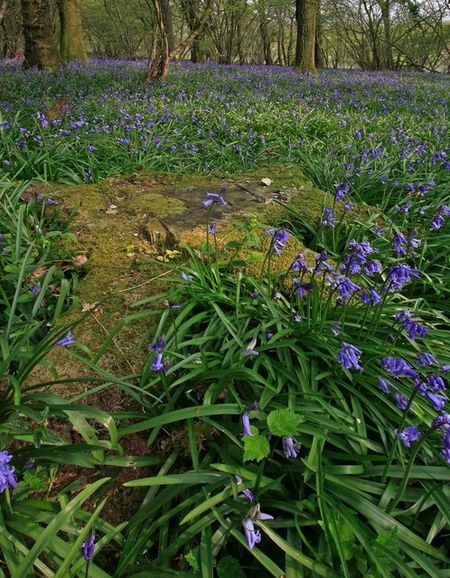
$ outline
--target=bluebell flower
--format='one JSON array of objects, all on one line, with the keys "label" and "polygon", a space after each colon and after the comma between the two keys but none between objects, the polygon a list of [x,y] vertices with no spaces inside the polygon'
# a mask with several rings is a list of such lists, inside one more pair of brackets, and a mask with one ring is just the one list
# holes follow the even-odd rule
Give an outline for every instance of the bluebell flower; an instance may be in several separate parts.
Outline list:
[{"label": "bluebell flower", "polygon": [[332,327],[331,330],[332,335],[336,337],[340,335],[342,330],[342,324],[339,322],[335,322]]},{"label": "bluebell flower", "polygon": [[334,185],[335,193],[335,197],[336,201],[341,201],[346,195],[349,191],[350,187],[348,183],[335,183]]},{"label": "bluebell flower", "polygon": [[251,436],[253,435],[251,431],[249,415],[247,411],[245,411],[242,415],[242,422],[243,430],[242,435],[245,436]]},{"label": "bluebell flower", "polygon": [[431,403],[433,405],[434,409],[439,411],[443,409],[444,409],[448,399],[446,395],[438,394],[431,392],[427,391],[425,395]]},{"label": "bluebell flower", "polygon": [[15,467],[8,465],[13,457],[6,451],[0,451],[0,494],[6,490],[16,488],[17,482],[15,475]]},{"label": "bluebell flower", "polygon": [[309,283],[302,283],[298,284],[297,289],[297,293],[299,297],[299,298],[303,298],[309,293],[313,291],[313,284],[308,282]]},{"label": "bluebell flower", "polygon": [[446,390],[446,386],[444,380],[441,375],[437,374],[431,374],[427,376],[427,381],[428,387],[429,387],[434,391],[444,391]]},{"label": "bluebell flower", "polygon": [[364,273],[368,276],[372,276],[381,272],[382,268],[381,264],[379,260],[374,260],[366,263],[363,268]]},{"label": "bluebell flower", "polygon": [[186,273],[182,272],[180,275],[181,279],[187,282],[192,282],[193,280],[193,276],[191,275],[187,275]]},{"label": "bluebell flower", "polygon": [[389,284],[388,289],[390,291],[399,290],[401,289],[414,278],[419,278],[420,274],[418,270],[410,267],[407,263],[400,263],[394,265],[389,268],[388,273]]},{"label": "bluebell flower", "polygon": [[404,410],[407,408],[409,402],[408,398],[404,395],[400,393],[394,393],[394,399],[396,404],[399,409]]},{"label": "bluebell flower", "polygon": [[398,256],[405,256],[407,252],[406,247],[407,241],[405,236],[401,233],[397,233],[394,237],[392,243],[392,247],[395,252]]},{"label": "bluebell flower", "polygon": [[286,457],[287,458],[297,458],[298,454],[298,449],[299,445],[296,441],[292,436],[285,436],[282,438],[283,450]]},{"label": "bluebell flower", "polygon": [[158,353],[162,353],[167,345],[167,340],[162,336],[160,336],[156,338],[155,342],[149,345],[149,349],[150,349]]},{"label": "bluebell flower", "polygon": [[345,275],[335,274],[334,277],[328,277],[327,279],[335,288],[339,293],[343,300],[346,301],[350,299],[354,292],[360,289],[360,286],[354,283],[347,277]]},{"label": "bluebell flower", "polygon": [[442,440],[442,455],[445,460],[450,464],[450,427],[444,434]]},{"label": "bluebell flower", "polygon": [[294,271],[308,272],[312,272],[312,269],[308,267],[308,265],[304,258],[306,253],[302,252],[296,256],[291,266],[291,270]]},{"label": "bluebell flower", "polygon": [[396,386],[386,379],[382,377],[378,377],[378,385],[379,387],[384,393],[389,394],[393,391],[391,390],[396,390],[398,386]]},{"label": "bluebell flower", "polygon": [[341,347],[338,353],[337,361],[341,364],[343,368],[348,369],[355,369],[359,371],[363,371],[363,369],[359,364],[362,351],[356,347],[346,342],[342,342]]},{"label": "bluebell flower", "polygon": [[284,228],[280,229],[272,228],[266,230],[266,234],[272,235],[272,251],[278,256],[285,247],[290,234],[289,230]]},{"label": "bluebell flower", "polygon": [[397,378],[402,377],[407,377],[416,378],[418,374],[403,358],[395,357],[386,357],[381,359],[381,367],[393,376]]},{"label": "bluebell flower", "polygon": [[409,448],[411,446],[411,442],[416,441],[422,435],[420,431],[417,427],[413,426],[408,426],[401,431],[396,434],[398,438],[405,446]]},{"label": "bluebell flower", "polygon": [[335,224],[335,217],[332,208],[328,207],[325,207],[322,222],[323,225],[332,228],[334,228]]},{"label": "bluebell flower", "polygon": [[248,517],[243,522],[245,538],[246,538],[248,547],[249,549],[253,549],[255,545],[261,543],[261,535],[260,531],[255,529],[254,523],[252,519]]},{"label": "bluebell flower", "polygon": [[293,319],[295,323],[300,323],[302,318],[298,312],[294,310],[293,313]]},{"label": "bluebell flower", "polygon": [[152,371],[157,372],[155,373],[164,372],[166,368],[164,363],[163,360],[163,354],[162,352],[158,352],[153,360],[151,367]]},{"label": "bluebell flower", "polygon": [[378,304],[382,301],[382,299],[379,293],[374,289],[370,289],[369,294],[365,291],[362,292],[361,297],[361,301],[364,303],[369,304],[372,306],[374,306]]},{"label": "bluebell flower", "polygon": [[[241,490],[242,495],[251,503],[255,500],[253,493],[248,489],[243,489],[245,490]],[[235,475],[235,479],[238,486],[242,484],[242,480],[239,475]]]},{"label": "bluebell flower", "polygon": [[439,363],[435,356],[430,353],[426,352],[424,353],[419,353],[418,355],[418,359],[417,363],[420,367],[424,367],[434,365],[439,365]]},{"label": "bluebell flower", "polygon": [[227,202],[222,195],[217,194],[208,192],[205,199],[201,202],[205,208],[209,208],[210,207],[214,204],[219,204],[222,206],[226,206]]},{"label": "bluebell flower", "polygon": [[94,553],[95,547],[95,534],[96,533],[92,532],[87,540],[83,542],[82,546],[82,550],[83,556],[86,561],[89,561],[92,557]]},{"label": "bluebell flower", "polygon": [[70,329],[65,336],[57,341],[55,345],[58,346],[69,346],[75,343],[75,340],[74,335]]},{"label": "bluebell flower", "polygon": [[214,235],[217,234],[217,225],[215,224],[210,224],[209,227],[209,232]]},{"label": "bluebell flower", "polygon": [[37,296],[40,293],[41,289],[41,285],[38,283],[32,287],[31,293],[33,298]]},{"label": "bluebell flower", "polygon": [[241,353],[241,357],[252,356],[258,356],[260,352],[255,351],[254,349],[257,343],[257,339],[255,337]]}]

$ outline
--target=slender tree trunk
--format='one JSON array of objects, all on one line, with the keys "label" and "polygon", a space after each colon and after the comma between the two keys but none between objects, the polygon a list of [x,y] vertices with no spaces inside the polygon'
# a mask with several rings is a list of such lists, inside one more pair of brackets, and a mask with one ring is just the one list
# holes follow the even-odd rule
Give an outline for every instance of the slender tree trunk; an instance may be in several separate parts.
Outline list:
[{"label": "slender tree trunk", "polygon": [[25,41],[24,68],[28,68],[37,67],[43,69],[53,69],[57,67],[59,61],[56,46],[53,35],[50,0],[22,0],[22,11],[24,38]]},{"label": "slender tree trunk", "polygon": [[60,52],[62,61],[67,62],[76,61],[87,62],[87,56],[84,45],[83,39],[81,15],[78,0],[58,0],[61,29],[60,42]]},{"label": "slender tree trunk", "polygon": [[268,29],[266,8],[265,5],[265,0],[259,0],[258,5],[259,27],[263,47],[263,51],[264,59],[266,65],[272,65],[273,63],[271,47],[271,43]]},{"label": "slender tree trunk", "polygon": [[322,44],[322,36],[321,17],[320,4],[320,0],[317,0],[317,10],[316,23],[315,46],[315,64],[317,68],[323,68],[324,64],[324,58]]},{"label": "slender tree trunk", "polygon": [[315,49],[317,22],[318,4],[317,0],[296,0],[297,37],[295,64],[300,71],[312,74],[317,74],[315,59]]},{"label": "slender tree trunk", "polygon": [[2,0],[0,6],[0,23],[2,23],[8,7],[8,0]]},{"label": "slender tree trunk", "polygon": [[393,68],[393,61],[392,46],[391,31],[390,8],[390,4],[389,0],[384,0],[381,4],[382,17],[383,23],[383,68],[390,70]]},{"label": "slender tree trunk", "polygon": [[161,0],[162,18],[163,16],[164,26],[167,34],[168,40],[168,44],[169,52],[173,51],[175,47],[175,41],[174,37],[173,24],[172,13],[170,5],[169,0]]},{"label": "slender tree trunk", "polygon": [[156,23],[159,34],[159,39],[160,45],[159,50],[159,54],[151,59],[148,69],[147,76],[147,80],[150,81],[158,79],[163,79],[167,76],[170,60],[168,38],[164,23],[161,0],[152,0],[155,13]]}]

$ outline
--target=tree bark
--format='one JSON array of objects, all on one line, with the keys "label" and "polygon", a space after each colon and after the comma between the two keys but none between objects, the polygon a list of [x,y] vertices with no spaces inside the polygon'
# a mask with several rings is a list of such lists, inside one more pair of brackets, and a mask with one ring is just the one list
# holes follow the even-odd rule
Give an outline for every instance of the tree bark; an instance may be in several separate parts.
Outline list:
[{"label": "tree bark", "polygon": [[173,24],[172,13],[170,5],[169,0],[161,0],[162,18],[163,16],[164,25],[167,35],[169,52],[172,52],[175,48],[175,41],[173,28]]},{"label": "tree bark", "polygon": [[315,46],[315,62],[316,68],[323,68],[324,64],[324,57],[322,45],[322,36],[321,17],[320,4],[320,0],[317,0],[317,10],[316,23]]},{"label": "tree bark", "polygon": [[29,68],[36,67],[42,69],[54,69],[57,67],[59,60],[53,34],[51,18],[51,13],[50,0],[22,0],[22,12],[25,49],[23,68]]},{"label": "tree bark", "polygon": [[296,56],[295,63],[297,68],[302,72],[313,74],[317,74],[315,59],[315,45],[316,39],[318,4],[317,0],[296,0],[297,39],[296,50]]},{"label": "tree bark", "polygon": [[78,0],[58,0],[61,29],[60,36],[60,49],[61,59],[65,62],[77,61],[86,62],[87,58],[83,40],[81,15]]},{"label": "tree bark", "polygon": [[258,5],[259,27],[263,47],[263,51],[264,59],[266,65],[272,65],[273,63],[271,47],[271,43],[269,33],[267,21],[267,16],[265,4],[265,0],[259,0]]}]

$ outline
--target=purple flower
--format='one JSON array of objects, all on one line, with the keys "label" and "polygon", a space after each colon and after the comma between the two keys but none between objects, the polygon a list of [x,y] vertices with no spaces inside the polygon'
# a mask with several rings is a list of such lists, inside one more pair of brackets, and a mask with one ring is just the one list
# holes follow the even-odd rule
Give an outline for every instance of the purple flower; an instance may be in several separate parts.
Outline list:
[{"label": "purple flower", "polygon": [[40,292],[41,290],[41,286],[38,282],[36,285],[32,287],[31,293],[33,298],[37,296]]},{"label": "purple flower", "polygon": [[167,345],[167,340],[162,336],[160,336],[156,338],[155,342],[149,345],[149,349],[150,349],[158,353],[162,353]]},{"label": "purple flower", "polygon": [[252,519],[248,517],[243,521],[244,531],[245,537],[247,541],[248,548],[251,549],[257,544],[261,542],[261,534],[259,530],[255,530],[254,523]]},{"label": "purple flower", "polygon": [[404,263],[400,263],[390,267],[388,271],[388,278],[390,282],[388,289],[390,291],[399,290],[403,288],[403,286],[410,282],[412,278],[419,278],[420,272],[416,269],[411,268],[408,264]]},{"label": "purple flower", "polygon": [[308,266],[304,258],[305,254],[303,251],[296,256],[291,266],[291,270],[294,271],[310,272],[312,271]]},{"label": "purple flower", "polygon": [[434,216],[431,223],[431,229],[436,230],[440,229],[445,223],[445,220],[443,216],[438,212]]},{"label": "purple flower", "polygon": [[418,359],[417,363],[420,367],[424,367],[432,365],[439,365],[439,363],[435,357],[430,353],[427,352],[423,353],[419,353],[418,355]]},{"label": "purple flower", "polygon": [[328,277],[327,279],[337,290],[344,301],[349,300],[354,292],[360,289],[360,286],[354,283],[347,277],[345,275],[335,274],[334,277]]},{"label": "purple flower", "polygon": [[[248,489],[243,489],[245,490],[241,490],[242,495],[251,503],[255,500],[254,496],[250,490]],[[236,475],[235,478],[237,485],[240,485],[242,482],[242,478],[241,480],[240,476]]]},{"label": "purple flower", "polygon": [[322,224],[325,226],[329,227],[334,228],[335,224],[335,217],[332,208],[328,207],[327,206],[324,210],[324,216],[323,214]]},{"label": "purple flower", "polygon": [[344,204],[344,211],[348,212],[352,210],[353,208],[353,204],[350,202],[348,202]]},{"label": "purple flower", "polygon": [[191,282],[193,281],[193,277],[192,275],[188,275],[183,272],[180,275],[181,279],[187,282]]},{"label": "purple flower", "polygon": [[86,561],[89,561],[92,557],[94,553],[95,547],[95,534],[96,533],[92,532],[87,540],[83,542],[82,546],[82,550],[83,556]]},{"label": "purple flower", "polygon": [[360,371],[363,371],[363,368],[359,364],[362,351],[356,347],[346,342],[342,342],[341,347],[339,351],[337,361],[341,364],[343,368],[347,369],[351,369],[353,368]]},{"label": "purple flower", "polygon": [[241,357],[255,356],[259,356],[259,352],[255,351],[254,349],[257,343],[257,339],[255,337],[249,344],[241,353]]},{"label": "purple flower", "polygon": [[334,185],[335,193],[335,197],[336,201],[341,201],[349,191],[350,188],[348,183],[335,183]]},{"label": "purple flower", "polygon": [[266,234],[272,235],[272,251],[278,256],[285,247],[290,234],[290,231],[284,228],[280,229],[271,228],[271,229],[266,230]]},{"label": "purple flower", "polygon": [[378,304],[382,301],[382,299],[380,295],[375,289],[371,289],[368,294],[366,291],[362,291],[361,300],[362,302],[374,306]]},{"label": "purple flower", "polygon": [[404,410],[407,408],[409,402],[408,398],[404,395],[400,393],[394,393],[394,399],[396,404],[399,409]]},{"label": "purple flower", "polygon": [[302,318],[298,312],[294,310],[293,313],[293,319],[295,323],[300,323]]},{"label": "purple flower", "polygon": [[242,415],[242,421],[243,431],[241,435],[246,436],[251,436],[253,435],[251,431],[249,415],[247,411],[245,411]]},{"label": "purple flower", "polygon": [[379,376],[378,381],[378,385],[379,387],[384,393],[389,394],[393,391],[391,390],[395,390],[398,388],[397,387],[386,379]]},{"label": "purple flower", "polygon": [[444,381],[442,377],[438,374],[431,374],[427,376],[427,381],[428,387],[429,387],[434,391],[444,391],[446,390],[446,386]]},{"label": "purple flower", "polygon": [[395,252],[398,256],[402,256],[406,255],[406,246],[407,242],[406,237],[401,233],[399,233],[394,236],[392,243],[392,247]]},{"label": "purple flower", "polygon": [[313,290],[313,286],[312,283],[302,283],[298,285],[297,291],[298,295],[300,298],[304,298],[307,294]]},{"label": "purple flower", "polygon": [[218,194],[214,193],[210,193],[208,192],[206,197],[207,198],[202,201],[203,207],[208,208],[217,203],[223,206],[227,206],[227,202],[224,198],[224,197]]},{"label": "purple flower", "polygon": [[416,378],[418,373],[402,358],[396,357],[386,357],[381,359],[381,364],[382,368],[396,378],[401,377],[407,377]]},{"label": "purple flower", "polygon": [[215,224],[210,224],[209,227],[209,232],[214,235],[217,233],[217,225]]},{"label": "purple flower", "polygon": [[445,460],[450,464],[450,427],[443,436],[442,441],[442,455]]},{"label": "purple flower", "polygon": [[405,428],[401,432],[397,432],[397,437],[405,446],[409,448],[412,442],[416,441],[421,436],[421,432],[416,426],[410,426]]},{"label": "purple flower", "polygon": [[367,276],[372,276],[381,272],[382,268],[381,264],[379,260],[374,260],[365,264],[363,268],[364,272]]},{"label": "purple flower", "polygon": [[299,445],[292,436],[285,436],[282,438],[283,450],[286,457],[287,458],[297,458],[298,454],[297,450]]},{"label": "purple flower", "polygon": [[428,391],[428,392],[424,393],[433,406],[435,410],[439,411],[443,409],[444,409],[445,406],[448,399],[446,395],[442,395],[433,393]]},{"label": "purple flower", "polygon": [[61,339],[56,342],[55,346],[69,346],[75,343],[75,340],[74,335],[70,329],[65,336]]},{"label": "purple flower", "polygon": [[11,461],[12,457],[7,451],[0,451],[0,494],[6,490],[15,488],[17,484],[17,481],[14,474],[15,470],[14,466],[9,466],[9,462]]},{"label": "purple flower", "polygon": [[162,352],[158,352],[153,360],[151,367],[152,371],[156,372],[157,373],[163,371],[165,371],[165,365],[163,361],[163,354]]}]

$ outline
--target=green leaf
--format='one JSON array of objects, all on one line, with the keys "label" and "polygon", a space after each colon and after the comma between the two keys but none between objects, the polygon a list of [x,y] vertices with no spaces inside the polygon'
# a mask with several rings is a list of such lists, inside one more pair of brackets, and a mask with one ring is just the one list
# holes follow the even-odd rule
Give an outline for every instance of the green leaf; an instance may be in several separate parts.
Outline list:
[{"label": "green leaf", "polygon": [[220,561],[217,567],[217,572],[218,578],[245,578],[245,575],[240,565],[238,560],[232,556],[224,556]]},{"label": "green leaf", "polygon": [[268,456],[270,451],[270,445],[266,437],[261,435],[254,435],[250,436],[248,435],[243,437],[244,443],[244,461],[255,460],[260,461]]},{"label": "green leaf", "polygon": [[298,434],[300,425],[303,419],[289,409],[278,409],[269,413],[267,420],[267,424],[271,433],[277,436],[294,436]]}]

